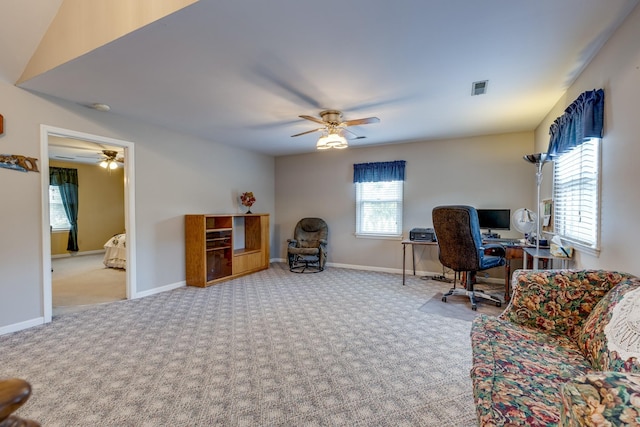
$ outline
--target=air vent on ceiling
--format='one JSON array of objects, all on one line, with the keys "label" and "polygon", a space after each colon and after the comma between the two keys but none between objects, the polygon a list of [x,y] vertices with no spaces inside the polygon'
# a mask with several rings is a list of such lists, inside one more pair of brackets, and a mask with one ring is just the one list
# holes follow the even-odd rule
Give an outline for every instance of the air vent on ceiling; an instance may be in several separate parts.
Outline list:
[{"label": "air vent on ceiling", "polygon": [[479,81],[472,83],[472,92],[471,94],[472,96],[484,94],[486,93],[488,84],[488,80],[483,80],[485,81]]}]

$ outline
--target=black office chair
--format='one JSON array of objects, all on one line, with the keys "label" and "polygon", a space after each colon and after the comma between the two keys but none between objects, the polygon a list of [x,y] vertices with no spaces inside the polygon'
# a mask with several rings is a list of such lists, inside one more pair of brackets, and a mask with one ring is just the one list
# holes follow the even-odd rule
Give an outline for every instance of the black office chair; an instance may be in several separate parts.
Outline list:
[{"label": "black office chair", "polygon": [[[474,289],[474,277],[476,272],[500,266],[505,264],[505,250],[500,244],[483,245],[476,208],[468,206],[438,206],[433,209],[432,216],[433,224],[439,247],[439,259],[442,265],[455,271],[453,287],[442,297],[442,301],[446,302],[448,296],[455,295],[464,295],[469,297],[473,310],[477,310],[476,297],[494,302],[498,308],[503,302],[498,298],[488,294],[481,290]],[[466,289],[456,289],[456,283],[457,275],[466,271]]]}]

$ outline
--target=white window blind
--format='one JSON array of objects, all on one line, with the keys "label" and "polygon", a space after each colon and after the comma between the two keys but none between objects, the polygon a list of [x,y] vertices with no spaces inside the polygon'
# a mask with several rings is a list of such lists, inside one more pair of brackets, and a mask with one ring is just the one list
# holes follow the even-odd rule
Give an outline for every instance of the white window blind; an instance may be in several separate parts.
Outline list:
[{"label": "white window blind", "polygon": [[49,186],[49,197],[50,219],[50,223],[52,231],[57,231],[70,230],[70,226],[62,201],[62,200],[58,186]]},{"label": "white window blind", "polygon": [[356,191],[356,234],[364,236],[379,236],[398,237],[402,235],[403,181],[389,181],[387,182],[363,182],[355,183]]},{"label": "white window blind", "polygon": [[599,246],[598,234],[599,220],[599,198],[600,138],[593,138],[554,158],[553,196],[554,200],[554,230],[557,235],[576,244],[595,249]]}]

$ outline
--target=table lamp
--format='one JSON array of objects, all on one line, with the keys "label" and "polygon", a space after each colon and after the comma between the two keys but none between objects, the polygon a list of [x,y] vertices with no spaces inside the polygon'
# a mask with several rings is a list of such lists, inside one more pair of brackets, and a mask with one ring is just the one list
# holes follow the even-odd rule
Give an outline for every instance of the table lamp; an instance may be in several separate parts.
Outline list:
[{"label": "table lamp", "polygon": [[535,165],[536,167],[536,175],[537,197],[537,203],[536,236],[536,253],[539,249],[539,245],[541,233],[540,230],[541,217],[540,210],[540,191],[542,180],[542,168],[549,159],[546,153],[534,153],[536,154],[524,155],[524,160]]}]

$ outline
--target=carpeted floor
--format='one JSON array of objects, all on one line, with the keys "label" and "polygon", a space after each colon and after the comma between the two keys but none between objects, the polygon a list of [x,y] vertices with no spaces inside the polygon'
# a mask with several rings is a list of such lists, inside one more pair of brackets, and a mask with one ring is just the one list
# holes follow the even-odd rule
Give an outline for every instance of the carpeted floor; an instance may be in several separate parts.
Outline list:
[{"label": "carpeted floor", "polygon": [[57,315],[86,309],[93,305],[126,299],[126,272],[120,269],[106,268],[103,262],[103,254],[94,254],[52,259],[52,290],[53,314]]},{"label": "carpeted floor", "polygon": [[476,423],[469,372],[471,359],[468,320],[442,316],[425,309],[425,303],[448,289],[450,284],[424,281],[412,276],[403,287],[400,275],[333,268],[320,273],[303,275],[290,273],[284,264],[274,264],[268,270],[203,289],[187,287],[144,298],[104,304],[86,311],[58,316],[53,323],[0,337],[0,377],[20,377],[32,382],[33,396],[17,414],[40,421],[45,426],[158,426],[179,425],[202,426],[470,426]]}]

